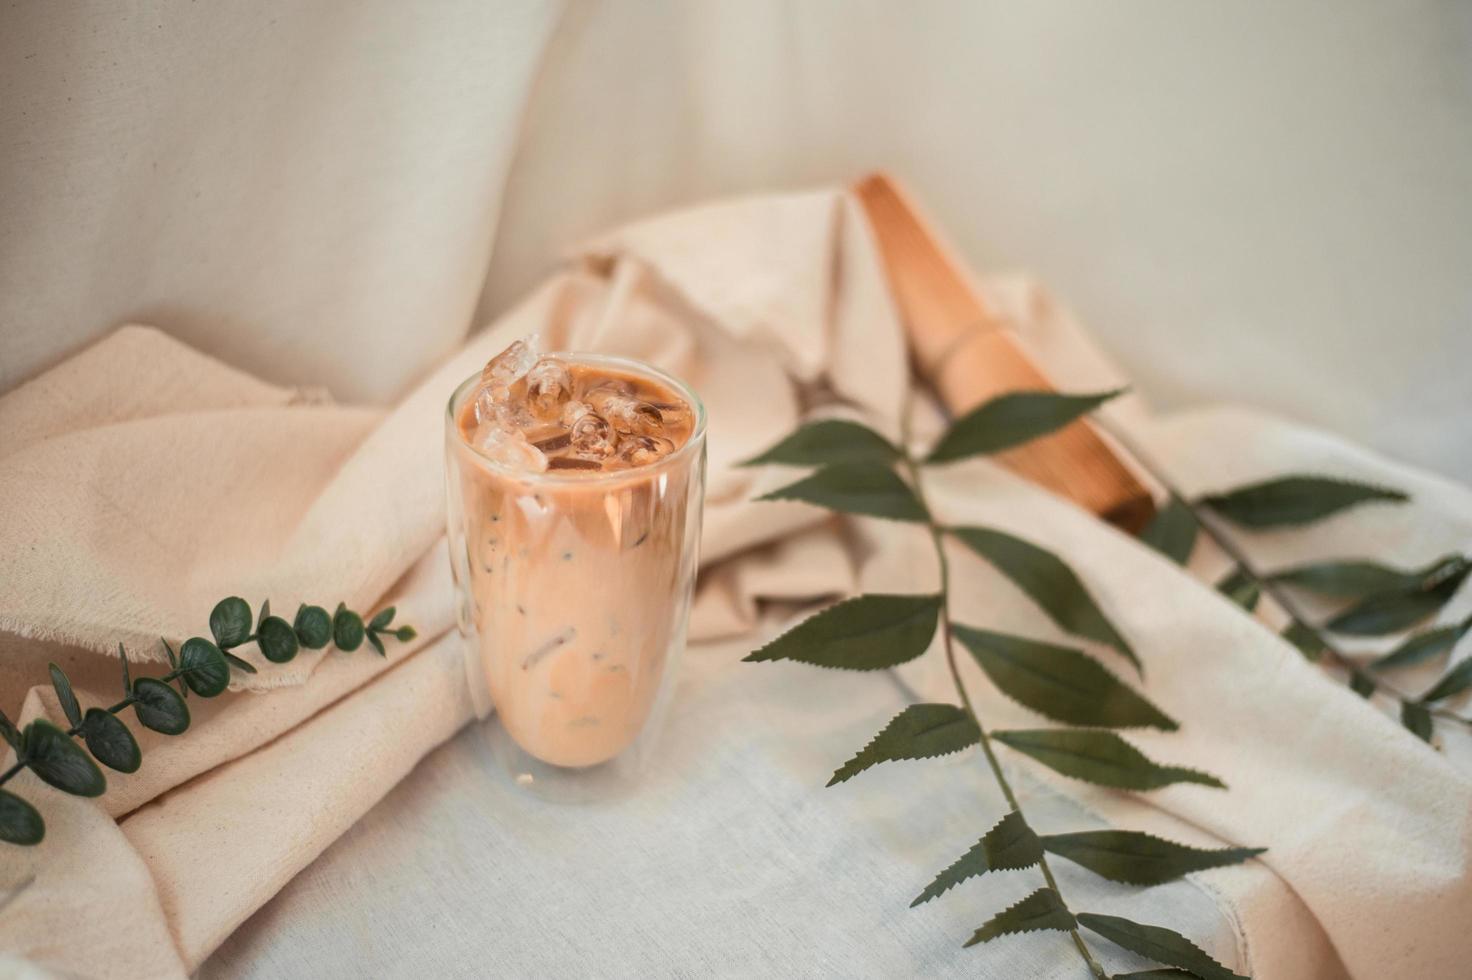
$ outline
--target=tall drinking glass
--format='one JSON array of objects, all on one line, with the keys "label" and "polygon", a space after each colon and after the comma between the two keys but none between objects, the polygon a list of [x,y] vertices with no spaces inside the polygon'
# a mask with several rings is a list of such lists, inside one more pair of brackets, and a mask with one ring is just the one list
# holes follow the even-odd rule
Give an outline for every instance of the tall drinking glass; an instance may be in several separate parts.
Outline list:
[{"label": "tall drinking glass", "polygon": [[464,381],[451,396],[446,417],[446,463],[449,547],[456,592],[458,626],[465,644],[469,677],[478,702],[493,704],[501,729],[491,737],[496,754],[516,783],[553,799],[587,799],[615,794],[627,788],[646,765],[672,691],[676,663],[683,650],[697,562],[705,472],[705,409],[692,390],[673,376],[634,360],[597,355],[557,354],[573,370],[621,378],[675,398],[688,413],[688,438],[662,459],[620,469],[549,469],[538,473],[499,461],[473,445],[477,376]]}]

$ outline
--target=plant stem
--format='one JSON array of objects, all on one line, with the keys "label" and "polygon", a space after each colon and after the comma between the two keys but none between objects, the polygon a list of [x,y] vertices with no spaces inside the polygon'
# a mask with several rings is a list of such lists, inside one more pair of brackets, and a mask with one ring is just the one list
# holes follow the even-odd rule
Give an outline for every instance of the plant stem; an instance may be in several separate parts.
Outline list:
[{"label": "plant stem", "polygon": [[[970,698],[959,672],[954,643],[951,617],[949,611],[950,576],[948,559],[945,555],[943,529],[935,520],[925,499],[919,464],[911,454],[908,443],[908,405],[904,417],[903,464],[917,498],[927,513],[927,526],[933,545],[939,569],[941,598],[940,618],[945,660],[955,688],[963,706],[977,727],[979,742],[989,767],[1011,810],[1022,815],[1022,809],[996,755],[988,733]],[[1072,940],[1094,980],[1107,980],[1107,974],[1089,949],[1077,927],[1068,930]],[[1067,910],[1067,904],[1044,855],[1040,855],[1038,864],[1046,882]]]},{"label": "plant stem", "polygon": [[0,774],[0,784],[3,784],[16,775],[26,767],[26,762],[22,759],[14,764],[11,768]]},{"label": "plant stem", "polygon": [[[1171,496],[1189,510],[1201,528],[1255,586],[1270,597],[1296,623],[1311,634],[1326,659],[1352,676],[1360,675],[1369,676],[1364,669],[1335,645],[1324,632],[1312,622],[1286,588],[1260,572],[1246,553],[1235,541],[1217,516],[1182,493],[1133,439],[1100,417],[1096,419]],[[1433,715],[1472,726],[1472,720],[1448,709],[1433,707],[1402,691],[1376,674],[1373,678],[1376,688],[1401,704],[1418,704]]]}]

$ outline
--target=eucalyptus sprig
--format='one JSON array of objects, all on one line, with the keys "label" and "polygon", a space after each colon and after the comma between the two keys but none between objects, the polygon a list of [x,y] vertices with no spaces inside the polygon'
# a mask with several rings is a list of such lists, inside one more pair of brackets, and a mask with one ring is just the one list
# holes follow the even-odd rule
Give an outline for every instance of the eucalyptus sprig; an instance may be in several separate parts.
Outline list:
[{"label": "eucalyptus sprig", "polygon": [[[1444,658],[1472,628],[1472,617],[1411,634],[1390,651],[1364,664],[1344,652],[1331,635],[1384,636],[1412,629],[1436,613],[1457,593],[1472,572],[1472,557],[1454,553],[1442,556],[1417,569],[1398,569],[1363,557],[1320,561],[1266,572],[1258,569],[1236,541],[1227,524],[1256,529],[1278,529],[1309,525],[1351,508],[1375,503],[1402,504],[1410,498],[1398,490],[1338,478],[1295,474],[1189,499],[1178,491],[1124,433],[1114,433],[1170,493],[1169,503],[1141,533],[1142,539],[1184,566],[1202,530],[1231,558],[1234,568],[1217,587],[1251,614],[1264,593],[1276,602],[1289,621],[1281,634],[1308,659],[1338,667],[1352,691],[1367,699],[1379,692],[1396,704],[1402,725],[1431,745],[1437,718],[1472,727],[1472,719],[1444,706],[1446,701],[1472,688],[1472,658],[1462,660],[1419,696],[1409,694],[1383,676],[1387,672]],[[1342,600],[1347,604],[1326,621],[1316,625],[1294,597],[1294,590]]]},{"label": "eucalyptus sprig", "polygon": [[[944,545],[948,539],[970,549],[1019,586],[1060,629],[1111,648],[1139,673],[1142,661],[1093,598],[1084,582],[1061,558],[1036,544],[996,528],[948,525],[933,512],[924,494],[923,472],[929,467],[1010,449],[1067,425],[1112,396],[1026,392],[998,397],[957,420],[924,458],[913,455],[907,432],[897,446],[861,423],[838,420],[810,422],[750,462],[816,467],[813,474],[760,498],[802,500],[830,510],[909,522],[925,529],[932,543],[939,574],[939,591],[925,594],[862,594],[824,609],[744,658],[748,661],[786,660],[842,670],[881,670],[914,660],[929,650],[939,629],[941,650],[959,703],[913,703],[888,722],[871,741],[835,771],[828,785],[843,783],[878,763],[937,757],[978,745],[1009,811],[922,890],[911,906],[930,901],[971,876],[1037,867],[1043,881],[1030,895],[984,922],[963,945],[969,946],[1014,933],[1053,929],[1067,934],[1092,978],[1108,978],[1082,931],[1172,968],[1129,976],[1185,975],[1218,980],[1238,977],[1176,931],[1108,915],[1073,911],[1062,893],[1047,856],[1066,859],[1110,880],[1144,887],[1178,879],[1187,873],[1239,863],[1263,852],[1257,848],[1199,849],[1136,831],[1109,830],[1040,835],[1030,826],[997,756],[998,744],[1064,775],[1104,786],[1141,792],[1181,782],[1224,788],[1211,774],[1153,761],[1113,730],[1140,727],[1175,730],[1177,723],[1084,650],[953,622],[950,609],[954,584]],[[995,687],[1012,700],[1066,727],[1001,731],[988,729],[962,680],[957,661],[958,646],[968,652]]]},{"label": "eucalyptus sprig", "polygon": [[[98,797],[106,790],[106,779],[96,762],[120,773],[137,772],[143,756],[134,735],[118,715],[131,706],[139,724],[171,737],[188,730],[191,720],[186,700],[191,692],[205,698],[215,698],[228,687],[231,668],[254,674],[256,667],[229,651],[254,641],[267,660],[277,664],[292,661],[302,647],[319,650],[332,642],[342,651],[355,651],[365,640],[385,657],[384,635],[405,643],[417,636],[412,626],[390,627],[396,611],[392,605],[380,611],[365,625],[361,616],[341,603],[331,616],[320,606],[301,605],[292,623],[271,614],[269,601],[263,602],[254,626],[250,605],[240,597],[229,597],[216,604],[208,619],[213,641],[197,636],[185,640],[177,653],[165,638],[160,641],[172,670],[160,677],[132,677],[127,651],[119,644],[123,698],[109,707],[82,707],[65,672],[54,663],[48,665],[52,684],[70,727],[65,730],[45,719],[35,719],[21,731],[0,711],[0,735],[17,754],[14,765],[0,773],[0,786],[27,768],[49,785],[76,796]],[[45,825],[40,813],[26,799],[0,788],[0,842],[32,846],[44,839]],[[79,735],[87,752],[74,742]]]}]

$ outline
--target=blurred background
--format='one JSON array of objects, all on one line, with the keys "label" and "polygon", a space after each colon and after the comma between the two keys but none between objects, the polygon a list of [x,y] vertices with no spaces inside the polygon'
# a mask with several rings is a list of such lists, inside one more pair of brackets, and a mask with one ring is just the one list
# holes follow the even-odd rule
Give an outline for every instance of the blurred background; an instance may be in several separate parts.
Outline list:
[{"label": "blurred background", "polygon": [[12,4],[0,14],[0,385],[6,391],[122,321],[151,322],[241,367],[280,382],[327,385],[340,400],[390,401],[476,327],[515,301],[579,239],[630,218],[715,196],[838,183],[880,166],[904,178],[980,272],[1031,271],[1072,307],[1159,408],[1238,400],[1316,424],[1465,482],[1472,474],[1472,4],[1447,0],[1003,2],[841,0],[557,3],[360,0],[127,3]]}]

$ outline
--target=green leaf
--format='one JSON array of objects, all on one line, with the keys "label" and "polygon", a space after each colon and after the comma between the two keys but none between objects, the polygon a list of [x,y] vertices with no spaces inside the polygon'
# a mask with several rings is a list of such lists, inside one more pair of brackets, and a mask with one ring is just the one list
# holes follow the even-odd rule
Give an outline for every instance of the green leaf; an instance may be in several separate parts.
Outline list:
[{"label": "green leaf", "polygon": [[301,646],[311,649],[322,649],[332,640],[332,619],[323,607],[303,605],[299,609],[294,622],[294,629]]},{"label": "green leaf", "polygon": [[222,651],[222,654],[227,662],[232,666],[248,674],[255,674],[258,672],[256,667],[247,661],[235,655],[228,652]]},{"label": "green leaf", "polygon": [[[274,663],[285,663],[291,661],[298,654],[300,645],[297,632],[283,618],[272,616],[263,621],[258,632],[258,646],[265,658]],[[358,620],[358,635],[361,640],[361,620]]]},{"label": "green leaf", "polygon": [[950,528],[952,534],[1008,578],[1032,599],[1056,625],[1068,632],[1112,646],[1140,669],[1140,662],[1131,647],[1112,625],[1072,569],[1054,554],[1027,541],[994,529],[981,527]]},{"label": "green leaf", "polygon": [[132,695],[137,699],[134,706],[138,721],[149,729],[168,735],[178,735],[189,728],[190,716],[188,707],[178,693],[168,685],[154,678],[145,677],[135,680]]},{"label": "green leaf", "polygon": [[1194,978],[1196,975],[1187,971],[1174,968],[1162,968],[1142,971],[1137,971],[1126,974],[1115,974],[1110,980],[1174,980],[1174,978]]},{"label": "green leaf", "polygon": [[412,626],[406,625],[398,628],[393,635],[401,642],[407,642],[411,641],[417,637],[417,632]]},{"label": "green leaf", "polygon": [[1054,720],[1076,725],[1125,728],[1143,726],[1175,731],[1178,724],[1122,682],[1098,661],[1078,650],[1005,634],[980,630],[958,624],[954,628],[955,635],[970,652],[997,688],[1019,703]]},{"label": "green leaf", "polygon": [[257,618],[257,627],[266,619],[270,616],[270,604],[269,599],[263,601],[260,607]]},{"label": "green leaf", "polygon": [[27,726],[23,735],[23,751],[26,763],[37,776],[50,785],[70,794],[85,797],[95,797],[102,794],[106,787],[105,777],[87,754],[83,752],[63,730],[43,719],[36,719]]},{"label": "green leaf", "polygon": [[82,721],[82,713],[77,699],[69,680],[61,668],[53,662],[48,665],[52,683],[63,711],[71,726],[74,727]]},{"label": "green leaf", "polygon": [[1315,662],[1321,658],[1327,649],[1313,628],[1295,619],[1282,631],[1281,636],[1297,648],[1308,661]]},{"label": "green leaf", "polygon": [[900,451],[881,435],[864,425],[847,420],[827,419],[805,424],[784,439],[761,454],[740,464],[744,466],[772,463],[797,466],[823,466],[836,463],[873,463],[888,464],[899,458]]},{"label": "green leaf", "polygon": [[1264,852],[1263,848],[1198,849],[1136,831],[1103,830],[1044,836],[1040,839],[1043,848],[1084,867],[1109,880],[1136,885],[1154,885],[1178,879],[1188,873],[1240,863]]},{"label": "green leaf", "polygon": [[958,419],[941,438],[928,457],[927,463],[939,463],[1007,450],[1060,429],[1109,400],[1122,393],[1124,388],[1095,394],[1073,395],[1047,391],[1028,391],[1005,394],[989,400]]},{"label": "green leaf", "polygon": [[911,660],[925,652],[935,632],[941,606],[940,595],[910,595],[866,594],[840,602],[821,611],[747,656],[745,662],[791,660],[823,667],[857,670],[872,670],[888,668]]},{"label": "green leaf", "polygon": [[1167,928],[1141,924],[1120,917],[1081,912],[1077,917],[1078,923],[1120,947],[1168,966],[1179,967],[1204,980],[1249,980],[1228,970],[1185,937]]},{"label": "green leaf", "polygon": [[376,632],[369,632],[365,635],[367,641],[381,657],[386,657],[386,651],[382,641]]},{"label": "green leaf", "polygon": [[119,654],[121,663],[124,693],[130,692],[132,685],[130,675],[130,668],[127,653],[121,641],[119,644]]},{"label": "green leaf", "polygon": [[1019,730],[994,732],[993,739],[1029,756],[1062,774],[1100,785],[1133,790],[1148,790],[1183,782],[1226,788],[1216,777],[1189,768],[1157,765],[1113,732],[1086,730]]},{"label": "green leaf", "polygon": [[45,832],[44,822],[36,809],[23,798],[0,788],[0,841],[18,845],[28,846],[38,844],[43,840]]},{"label": "green leaf", "polygon": [[166,651],[167,658],[172,668],[177,669],[179,665],[175,652],[167,640],[161,637],[161,642]]},{"label": "green leaf", "polygon": [[1326,628],[1340,633],[1363,636],[1379,636],[1408,629],[1437,612],[1459,589],[1472,570],[1472,564],[1458,556],[1453,563],[1438,563],[1415,591],[1403,591],[1374,594],[1363,599],[1337,615],[1326,624]]},{"label": "green leaf", "polygon": [[1432,740],[1433,730],[1433,719],[1429,711],[1424,705],[1413,702],[1403,702],[1401,708],[1401,719],[1404,726],[1419,738],[1429,744]]},{"label": "green leaf", "polygon": [[1420,699],[1425,702],[1434,702],[1452,697],[1472,687],[1472,657],[1461,661],[1445,675]]},{"label": "green leaf", "polygon": [[1201,501],[1228,519],[1247,527],[1266,528],[1299,525],[1315,522],[1345,509],[1369,502],[1381,501],[1401,503],[1409,499],[1405,494],[1394,490],[1353,481],[1310,475],[1293,475],[1260,482],[1221,493],[1204,496]]},{"label": "green leaf", "polygon": [[1187,565],[1199,532],[1199,522],[1190,507],[1179,498],[1172,496],[1166,506],[1160,510],[1140,534],[1140,540],[1181,566]]},{"label": "green leaf", "polygon": [[200,637],[194,637],[185,641],[180,652],[180,663],[183,670],[183,679],[190,689],[204,698],[214,697],[224,691],[229,681],[229,666],[219,648],[209,641]]},{"label": "green leaf", "polygon": [[367,628],[372,631],[384,630],[391,622],[394,617],[396,610],[394,606],[389,606],[377,613],[370,621]]},{"label": "green leaf", "polygon": [[1044,930],[1069,931],[1076,927],[1075,919],[1069,912],[1058,895],[1050,888],[1045,887],[1039,889],[1017,903],[992,918],[974,933],[964,946],[968,947],[1003,935]]},{"label": "green leaf", "polygon": [[1233,602],[1249,612],[1254,611],[1260,598],[1260,585],[1241,568],[1235,568],[1231,573],[1218,582],[1216,588]]},{"label": "green leaf", "polygon": [[914,907],[938,896],[963,881],[991,870],[1009,870],[1025,868],[1037,864],[1042,855],[1042,849],[1037,836],[1028,825],[1020,812],[1013,810],[1008,813],[959,859],[943,870],[910,905]]},{"label": "green leaf", "polygon": [[1409,666],[1437,658],[1451,651],[1459,640],[1472,628],[1472,616],[1459,623],[1435,628],[1411,635],[1391,651],[1369,664],[1370,669],[1385,670]]},{"label": "green leaf", "polygon": [[22,737],[20,732],[4,712],[0,710],[0,736],[18,753],[22,744]]},{"label": "green leaf", "polygon": [[104,709],[93,707],[87,711],[81,726],[81,734],[88,748],[96,759],[113,770],[125,773],[136,772],[141,764],[141,752],[131,732],[118,718]]},{"label": "green leaf", "polygon": [[806,478],[761,496],[758,500],[798,500],[839,512],[867,515],[906,522],[925,522],[929,515],[912,490],[895,471],[887,466],[873,463],[841,463],[827,465]]},{"label": "green leaf", "polygon": [[210,630],[219,648],[226,648],[239,645],[248,639],[251,633],[252,615],[248,603],[240,597],[233,596],[222,600],[216,604],[209,617]]},{"label": "green leaf", "polygon": [[1377,686],[1375,680],[1359,670],[1353,670],[1350,675],[1349,688],[1363,698],[1368,699],[1375,693]]},{"label": "green leaf", "polygon": [[1280,570],[1269,575],[1270,580],[1322,595],[1343,598],[1360,598],[1374,593],[1415,589],[1432,568],[1409,570],[1396,569],[1376,562],[1357,560],[1341,560],[1303,564]]},{"label": "green leaf", "polygon": [[333,620],[333,635],[335,644],[340,650],[351,652],[357,649],[362,643],[365,631],[362,619],[356,612],[346,609],[344,605],[340,604]]},{"label": "green leaf", "polygon": [[832,787],[879,763],[890,761],[932,758],[957,752],[979,742],[980,732],[974,719],[964,709],[948,704],[922,704],[909,705],[896,716],[859,752],[836,771],[826,785]]}]

